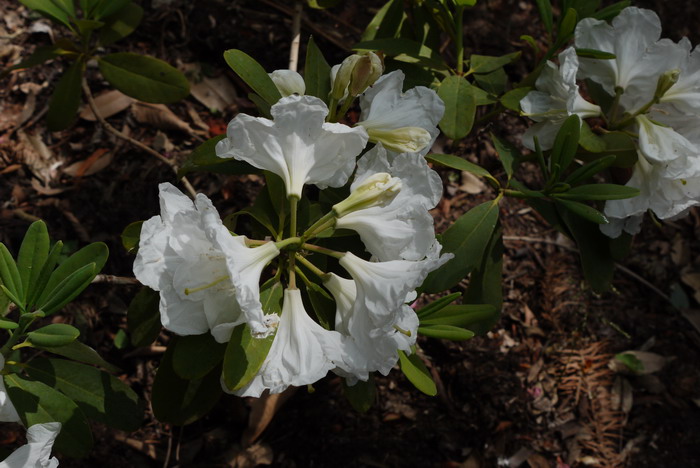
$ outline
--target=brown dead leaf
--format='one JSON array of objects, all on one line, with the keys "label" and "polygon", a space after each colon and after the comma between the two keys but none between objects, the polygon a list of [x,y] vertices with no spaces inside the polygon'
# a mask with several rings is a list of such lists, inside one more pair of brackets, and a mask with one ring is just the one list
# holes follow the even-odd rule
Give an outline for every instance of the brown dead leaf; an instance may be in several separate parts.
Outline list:
[{"label": "brown dead leaf", "polygon": [[43,182],[42,186],[49,186],[50,183],[57,180],[59,173],[58,169],[63,165],[64,161],[52,152],[43,141],[40,135],[25,132],[21,130],[17,132],[19,140],[17,150],[21,160],[30,169],[33,174]]},{"label": "brown dead leaf", "polygon": [[700,302],[700,272],[692,271],[685,271],[681,273],[681,280],[687,285],[693,289],[696,301]]},{"label": "brown dead leaf", "polygon": [[255,399],[251,398],[250,403],[251,409],[248,426],[243,433],[241,440],[241,444],[245,447],[247,447],[254,443],[270,423],[275,414],[282,406],[296,391],[297,387],[290,387],[282,393],[276,394],[265,393],[259,398]]},{"label": "brown dead leaf", "polygon": [[550,468],[550,464],[548,460],[543,456],[537,453],[534,453],[527,458],[527,462],[530,468]]},{"label": "brown dead leaf", "polygon": [[621,411],[627,414],[630,412],[633,404],[633,395],[632,388],[628,380],[621,376],[616,376],[611,393],[611,404],[613,410]]},{"label": "brown dead leaf", "polygon": [[485,190],[486,186],[483,181],[476,176],[466,171],[462,171],[461,176],[461,185],[459,186],[459,190],[471,194],[479,194]]},{"label": "brown dead leaf", "polygon": [[253,468],[262,465],[269,465],[273,463],[274,459],[274,455],[271,447],[265,444],[257,443],[247,448],[240,451],[238,451],[232,459],[227,460],[228,466],[232,468]]},{"label": "brown dead leaf", "polygon": [[154,104],[136,101],[131,106],[132,113],[138,122],[163,130],[177,130],[189,133],[194,133],[193,129],[187,123],[182,120],[163,104]]},{"label": "brown dead leaf", "polygon": [[[627,355],[633,355],[641,364],[641,368],[636,373],[639,375],[651,374],[660,370],[669,362],[674,359],[671,357],[665,357],[655,353],[645,351],[629,350],[618,354]],[[610,360],[608,365],[613,371],[621,373],[631,373],[631,370],[622,362],[616,358]]]},{"label": "brown dead leaf", "polygon": [[89,176],[107,167],[111,162],[114,154],[107,149],[102,148],[97,150],[90,156],[87,159],[76,162],[63,169],[64,173],[76,178],[80,178],[84,176]]},{"label": "brown dead leaf", "polygon": [[237,94],[233,85],[224,74],[216,78],[204,78],[197,83],[191,82],[190,91],[193,97],[209,109],[210,112],[222,112],[235,104],[237,98]]},{"label": "brown dead leaf", "polygon": [[[100,94],[95,97],[95,104],[99,113],[102,118],[108,118],[129,108],[135,100],[117,90],[109,90]],[[92,110],[89,106],[84,106],[80,113],[80,118],[90,121],[96,121],[97,119]]]}]

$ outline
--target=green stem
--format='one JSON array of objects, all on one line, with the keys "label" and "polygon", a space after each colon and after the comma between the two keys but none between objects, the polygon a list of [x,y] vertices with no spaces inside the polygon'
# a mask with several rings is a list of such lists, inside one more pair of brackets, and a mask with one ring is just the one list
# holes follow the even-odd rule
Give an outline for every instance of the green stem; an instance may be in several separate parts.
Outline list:
[{"label": "green stem", "polygon": [[24,314],[20,316],[19,327],[13,331],[9,339],[0,349],[0,354],[7,358],[15,344],[24,336],[27,329],[39,316],[43,316],[43,312],[41,315],[37,312],[29,314]]},{"label": "green stem", "polygon": [[305,267],[317,276],[322,279],[323,279],[328,275],[317,267],[311,262],[298,253],[296,256],[297,260]]},{"label": "green stem", "polygon": [[524,199],[531,198],[542,198],[542,195],[534,195],[511,189],[504,189],[502,192],[503,195],[516,198],[520,198]]},{"label": "green stem", "polygon": [[301,238],[303,242],[335,224],[336,219],[336,215],[334,211],[330,211],[318,220],[302,234]]},{"label": "green stem", "polygon": [[339,259],[343,258],[345,254],[344,252],[340,252],[322,247],[311,244],[305,243],[302,245],[302,249],[308,250],[314,252],[320,253],[329,256]]},{"label": "green stem", "polygon": [[336,121],[343,118],[349,109],[352,104],[354,100],[354,97],[348,96],[347,96],[340,109],[340,110],[336,115]]},{"label": "green stem", "polygon": [[288,246],[296,244],[301,246],[302,240],[300,237],[291,237],[278,242],[275,242],[275,244],[279,250],[281,250]]},{"label": "green stem", "polygon": [[462,75],[464,71],[464,55],[463,38],[464,34],[463,29],[463,18],[464,6],[458,5],[456,8],[456,35],[455,40],[457,55],[457,74]]},{"label": "green stem", "polygon": [[332,123],[336,122],[335,117],[336,117],[337,107],[337,100],[331,97],[330,99],[329,106],[329,112],[326,118],[326,122]]}]

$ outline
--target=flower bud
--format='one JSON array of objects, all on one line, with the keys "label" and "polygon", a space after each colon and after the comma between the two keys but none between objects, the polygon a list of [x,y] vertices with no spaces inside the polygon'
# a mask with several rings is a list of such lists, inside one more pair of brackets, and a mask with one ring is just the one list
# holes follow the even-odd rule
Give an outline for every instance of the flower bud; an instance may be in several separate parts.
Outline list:
[{"label": "flower bud", "polygon": [[386,206],[397,196],[401,189],[401,179],[394,177],[387,173],[376,173],[369,177],[360,185],[344,200],[333,206],[333,210],[336,214],[338,218],[340,218],[351,212],[375,206]]},{"label": "flower bud", "polygon": [[279,91],[283,98],[294,94],[305,95],[305,82],[299,73],[291,70],[276,70],[268,74]]},{"label": "flower bud", "polygon": [[355,54],[348,57],[339,65],[334,66],[331,72],[332,87],[330,97],[336,101],[340,101],[346,96],[348,87],[352,76],[352,71],[357,61],[361,59],[361,55]]},{"label": "flower bud", "polygon": [[668,90],[676,84],[679,78],[680,74],[680,69],[673,69],[668,71],[667,71],[660,76],[658,80],[656,90],[654,95],[654,99],[658,101],[663,97]]},{"label": "flower bud", "polygon": [[403,127],[395,129],[374,128],[370,125],[365,125],[362,121],[358,124],[364,126],[369,136],[369,141],[376,143],[380,142],[385,148],[398,153],[414,153],[422,150],[431,142],[432,137],[428,131],[419,127]]},{"label": "flower bud", "polygon": [[349,88],[349,94],[354,97],[363,93],[369,86],[373,85],[382,74],[384,68],[381,58],[373,52],[369,52],[362,56],[355,64],[352,70]]}]

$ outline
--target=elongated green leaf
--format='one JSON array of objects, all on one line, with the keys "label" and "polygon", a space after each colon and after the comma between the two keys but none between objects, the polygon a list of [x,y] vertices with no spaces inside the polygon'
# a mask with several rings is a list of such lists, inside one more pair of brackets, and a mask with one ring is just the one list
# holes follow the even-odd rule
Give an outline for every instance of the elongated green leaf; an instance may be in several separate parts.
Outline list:
[{"label": "elongated green leaf", "polygon": [[448,68],[440,54],[434,51],[425,45],[413,40],[402,38],[387,38],[360,42],[353,47],[353,50],[362,51],[381,51],[399,61],[418,64],[425,67],[436,70],[447,70]]},{"label": "elongated green leaf", "polygon": [[628,7],[631,3],[631,0],[624,0],[608,6],[604,8],[593,14],[593,17],[600,20],[609,21],[618,15],[623,9]]},{"label": "elongated green leaf", "polygon": [[326,292],[324,288],[313,282],[306,285],[306,291],[316,316],[320,324],[327,329],[332,329],[336,308],[335,302],[332,296]]},{"label": "elongated green leaf", "polygon": [[347,381],[343,379],[343,393],[355,410],[363,413],[368,411],[374,403],[376,399],[376,385],[372,374],[370,374],[368,381],[358,381],[353,385],[347,385]]},{"label": "elongated green leaf", "polygon": [[559,198],[555,200],[557,204],[563,207],[567,210],[587,220],[597,224],[608,224],[608,219],[601,212],[585,204],[575,201],[560,199]]},{"label": "elongated green leaf", "polygon": [[421,319],[420,326],[424,327],[436,325],[448,325],[467,329],[479,334],[484,334],[490,329],[494,321],[498,319],[500,309],[490,304],[461,304],[459,305],[449,305],[428,317]]},{"label": "elongated green leaf", "polygon": [[108,17],[115,14],[120,13],[128,6],[132,4],[131,0],[102,0],[97,3],[94,9],[93,13],[96,19]]},{"label": "elongated green leaf", "polygon": [[209,412],[218,401],[222,393],[220,380],[221,374],[221,366],[215,368],[203,378],[190,380],[180,378],[173,369],[172,360],[173,349],[171,344],[161,360],[154,382],[152,392],[152,406],[155,416],[162,422],[179,425],[187,425],[197,420]]},{"label": "elongated green leaf", "polygon": [[121,233],[120,237],[122,244],[128,253],[134,253],[138,250],[141,230],[143,225],[144,221],[135,221],[137,222],[130,223]]},{"label": "elongated green leaf", "polygon": [[226,343],[217,343],[211,333],[207,332],[200,335],[184,336],[180,337],[174,345],[172,360],[173,369],[180,378],[190,380],[202,378],[216,367],[222,362],[226,348]]},{"label": "elongated green leaf", "polygon": [[29,341],[34,345],[46,348],[58,347],[67,345],[75,341],[80,334],[79,329],[67,324],[57,323],[55,324],[51,324],[31,332],[29,332],[27,336]]},{"label": "elongated green leaf", "polygon": [[330,72],[331,68],[313,39],[313,37],[310,37],[307,45],[306,58],[304,70],[304,79],[306,87],[306,94],[317,97],[326,102],[328,101],[328,95],[330,91]]},{"label": "elongated green leaf", "polygon": [[617,156],[609,155],[593,161],[580,167],[574,171],[566,178],[565,183],[572,185],[574,185],[587,179],[610,166],[615,162]]},{"label": "elongated green leaf", "polygon": [[251,57],[242,51],[235,49],[224,51],[224,58],[226,62],[246,84],[265,101],[270,105],[274,104],[282,97],[272,80],[261,65]]},{"label": "elongated green leaf", "polygon": [[70,28],[70,16],[68,12],[58,4],[50,0],[20,0],[20,2],[27,7],[36,11],[55,22],[62,24]]},{"label": "elongated green leaf", "polygon": [[361,37],[361,41],[369,41],[374,39],[394,37],[399,30],[404,17],[403,0],[390,0],[379,9],[366,28]]},{"label": "elongated green leaf", "polygon": [[159,303],[160,297],[158,292],[154,291],[146,286],[139,291],[130,304],[127,311],[127,324],[132,344],[136,347],[147,346],[154,342],[158,336],[162,328],[160,318]]},{"label": "elongated green leaf", "polygon": [[35,287],[27,295],[27,306],[32,307],[38,298],[43,294],[50,277],[54,270],[62,252],[63,246],[62,241],[57,241],[48,253],[47,257],[35,282]]},{"label": "elongated green leaf", "polygon": [[472,87],[463,77],[455,76],[448,76],[440,85],[438,89],[438,95],[445,103],[445,112],[442,119],[439,124],[440,128],[449,139],[458,140],[468,135],[473,126],[476,108],[476,101],[471,89]]},{"label": "elongated green leaf", "polygon": [[[223,381],[229,390],[234,391],[243,387],[249,383],[261,367],[268,353],[275,335],[264,338],[253,338],[248,324],[236,326],[233,332],[224,356]],[[276,282],[261,292],[261,302],[266,313],[280,313],[283,290],[281,283]]]},{"label": "elongated green leaf", "polygon": [[91,432],[85,416],[76,404],[69,398],[58,391],[41,382],[26,379],[16,374],[8,374],[3,377],[10,399],[15,407],[25,427],[48,422],[60,422],[62,427],[54,446],[56,450],[68,456],[80,458],[87,455],[92,447],[93,442]]},{"label": "elongated green leaf", "polygon": [[440,165],[448,167],[462,171],[466,171],[471,173],[491,180],[498,185],[498,180],[485,169],[460,157],[446,154],[436,154],[432,153],[427,155],[425,158]]},{"label": "elongated green leaf", "polygon": [[574,114],[567,118],[557,134],[552,148],[550,164],[550,170],[554,172],[555,168],[559,165],[560,172],[565,170],[571,163],[574,159],[578,146],[580,135],[581,121],[578,115]]},{"label": "elongated green leaf", "polygon": [[563,16],[559,26],[557,37],[554,48],[557,49],[567,42],[573,34],[578,20],[578,16],[576,10],[570,7]]},{"label": "elongated green leaf", "polygon": [[627,134],[620,132],[609,132],[600,136],[606,142],[606,150],[597,154],[600,155],[613,155],[617,156],[614,166],[619,167],[633,167],[637,161],[637,146],[633,139]]},{"label": "elongated green leaf", "polygon": [[423,320],[438,312],[453,302],[460,297],[461,293],[452,293],[438,299],[416,311],[417,316],[422,320]]},{"label": "elongated green leaf", "polygon": [[19,251],[17,265],[23,287],[24,296],[25,301],[37,287],[36,282],[49,253],[50,242],[46,224],[42,221],[36,221],[30,225],[24,238]]},{"label": "elongated green leaf", "polygon": [[127,385],[117,378],[94,367],[61,359],[52,359],[38,358],[27,362],[26,370],[29,376],[61,392],[73,400],[87,417],[115,428],[127,431],[133,431],[139,428],[143,419],[143,406],[138,397]]},{"label": "elongated green leaf", "polygon": [[437,293],[453,287],[480,264],[483,254],[498,220],[498,202],[490,201],[471,209],[446,230],[442,238],[443,252],[449,252],[454,254],[454,258],[438,269],[429,274],[423,285],[423,291],[431,293]]},{"label": "elongated green leaf", "polygon": [[630,198],[637,196],[640,192],[638,188],[612,184],[591,184],[589,185],[583,185],[572,188],[566,192],[555,194],[555,198],[575,200],[614,200]]},{"label": "elongated green leaf", "polygon": [[99,366],[111,372],[116,373],[122,371],[119,368],[107,362],[91,347],[77,340],[66,345],[54,347],[47,347],[36,345],[34,345],[35,347],[72,360],[88,364]]},{"label": "elongated green leaf", "polygon": [[463,298],[463,304],[488,304],[494,307],[494,314],[482,317],[464,324],[465,327],[480,335],[487,333],[498,322],[503,301],[503,255],[504,251],[502,234],[504,229],[498,222],[484,253],[481,264],[471,274],[468,288],[465,292]]},{"label": "elongated green leaf", "polygon": [[2,280],[2,284],[11,294],[14,297],[13,300],[18,306],[23,307],[24,303],[22,299],[24,296],[22,282],[20,274],[14,259],[4,244],[0,243],[0,280]]},{"label": "elongated green leaf", "polygon": [[503,56],[495,57],[493,56],[471,55],[470,60],[470,68],[468,73],[483,74],[491,73],[516,60],[520,57],[521,52],[515,52]]},{"label": "elongated green leaf", "polygon": [[180,100],[189,95],[189,83],[187,79],[180,71],[163,61],[153,57],[131,53],[123,52],[106,55],[100,58],[99,67],[105,79],[117,89],[127,95],[142,101],[154,103],[172,103]]},{"label": "elongated green leaf", "polygon": [[508,109],[513,110],[517,112],[521,112],[520,101],[534,88],[528,87],[519,87],[511,90],[505,93],[500,99],[501,104]]},{"label": "elongated green leaf", "polygon": [[500,68],[492,72],[485,74],[475,74],[474,79],[476,83],[482,89],[491,95],[498,96],[504,93],[508,82],[508,78],[503,68]]},{"label": "elongated green leaf", "polygon": [[61,309],[65,305],[79,295],[90,283],[96,275],[94,262],[80,268],[72,273],[47,294],[45,301],[37,301],[37,308],[42,310],[47,315],[53,313]]},{"label": "elongated green leaf", "polygon": [[550,0],[536,0],[537,5],[540,13],[540,17],[547,33],[551,35],[553,32],[553,15],[552,8]]},{"label": "elongated green leaf", "polygon": [[616,58],[616,55],[612,53],[593,49],[581,48],[576,48],[576,52],[577,56],[586,58],[601,59],[608,60]]},{"label": "elongated green leaf", "polygon": [[521,155],[518,149],[507,141],[493,134],[491,134],[492,141],[494,142],[494,146],[501,162],[507,175],[509,180],[510,180],[513,174],[514,167]]},{"label": "elongated green leaf", "polygon": [[459,341],[471,339],[475,334],[471,331],[463,328],[451,325],[447,325],[437,324],[439,325],[421,326],[418,329],[418,333],[432,338],[445,339]]},{"label": "elongated green leaf", "polygon": [[49,294],[72,273],[90,263],[95,263],[94,275],[86,280],[81,290],[89,284],[97,273],[99,273],[107,260],[109,252],[106,244],[100,242],[90,244],[84,247],[61,263],[57,269],[52,272],[46,284],[44,292],[39,297],[37,303],[42,304],[47,302]]},{"label": "elongated green leaf", "polygon": [[85,63],[81,58],[72,63],[57,83],[50,101],[47,116],[47,124],[50,130],[55,131],[63,130],[71,126],[77,115],[78,108],[80,104],[81,88],[81,83],[85,67]]},{"label": "elongated green leaf", "polygon": [[15,322],[9,320],[1,319],[0,320],[0,329],[12,330],[18,328],[19,325]]},{"label": "elongated green leaf", "polygon": [[99,42],[103,45],[109,45],[131,34],[138,26],[142,22],[144,11],[137,3],[129,2],[124,8],[113,14],[105,17],[104,21],[105,25],[99,32]]},{"label": "elongated green leaf", "polygon": [[204,171],[227,174],[241,174],[258,173],[261,171],[245,162],[236,160],[232,158],[221,158],[216,155],[216,146],[218,142],[226,138],[226,135],[219,135],[206,141],[195,148],[189,155],[178,172],[178,176],[181,177],[191,172],[198,171]]},{"label": "elongated green leaf", "polygon": [[414,353],[409,356],[408,357],[404,351],[398,350],[399,362],[401,370],[411,383],[420,391],[430,396],[435,396],[437,393],[437,388],[428,370],[418,355]]}]

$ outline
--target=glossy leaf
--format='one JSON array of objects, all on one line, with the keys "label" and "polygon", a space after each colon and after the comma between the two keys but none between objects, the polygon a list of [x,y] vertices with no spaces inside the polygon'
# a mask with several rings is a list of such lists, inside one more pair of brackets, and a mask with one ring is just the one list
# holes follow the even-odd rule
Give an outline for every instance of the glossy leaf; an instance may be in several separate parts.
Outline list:
[{"label": "glossy leaf", "polygon": [[51,0],[20,0],[20,2],[27,7],[40,13],[41,15],[46,17],[57,23],[62,24],[70,28],[71,26],[69,12]]},{"label": "glossy leaf", "polygon": [[633,167],[637,161],[637,147],[635,141],[627,134],[620,132],[610,132],[602,135],[601,138],[606,142],[606,148],[604,152],[598,153],[601,155],[607,155],[611,154],[617,156],[614,166],[619,167]]},{"label": "glossy leaf", "polygon": [[519,150],[513,145],[507,141],[491,133],[491,136],[493,143],[502,165],[503,166],[509,180],[510,180],[513,174],[514,167],[521,155]]},{"label": "glossy leaf", "polygon": [[353,47],[353,50],[360,51],[381,51],[398,61],[417,64],[431,69],[440,70],[445,70],[448,68],[439,54],[423,44],[406,38],[386,38],[360,42]]},{"label": "glossy leaf", "polygon": [[637,196],[640,192],[638,188],[612,184],[592,184],[588,185],[583,185],[572,188],[566,192],[553,195],[559,199],[582,200],[614,200],[631,198]]},{"label": "glossy leaf", "polygon": [[503,68],[500,68],[492,72],[485,74],[475,74],[474,79],[480,88],[494,96],[500,95],[504,93],[508,82],[508,78]]},{"label": "glossy leaf", "polygon": [[140,239],[140,235],[142,227],[144,221],[135,221],[137,222],[130,223],[121,233],[120,237],[122,244],[128,253],[134,253],[138,250]]},{"label": "glossy leaf", "polygon": [[121,12],[130,5],[134,5],[130,0],[99,0],[93,11],[95,18],[99,19],[111,16]]},{"label": "glossy leaf", "polygon": [[604,139],[593,133],[591,129],[587,122],[583,121],[582,120],[581,124],[579,144],[586,150],[595,153],[603,152],[606,148],[606,144]]},{"label": "glossy leaf", "polygon": [[623,9],[631,5],[631,0],[625,0],[613,4],[606,7],[591,15],[596,19],[607,21],[611,20],[619,14]]},{"label": "glossy leaf", "polygon": [[414,353],[409,356],[403,351],[399,350],[399,362],[401,370],[411,383],[420,391],[430,396],[435,396],[437,393],[437,388],[430,374],[430,372],[417,354]]},{"label": "glossy leaf", "polygon": [[612,53],[593,49],[580,48],[576,48],[576,53],[578,57],[582,57],[587,58],[608,60],[616,58],[616,55]]},{"label": "glossy leaf", "polygon": [[80,331],[76,328],[70,325],[61,323],[54,323],[28,333],[27,338],[29,342],[39,347],[48,348],[58,347],[67,345],[75,341],[80,334]]},{"label": "glossy leaf", "polygon": [[41,382],[29,380],[16,374],[8,374],[3,377],[9,396],[25,426],[50,422],[60,422],[62,427],[54,446],[55,450],[68,456],[80,458],[87,455],[92,447],[93,442],[91,432],[85,416],[76,404],[69,398],[58,391]]},{"label": "glossy leaf", "polygon": [[56,312],[80,294],[90,283],[96,275],[96,268],[94,263],[90,263],[80,268],[72,273],[47,294],[45,300],[37,302],[37,308],[42,310],[47,315]]},{"label": "glossy leaf", "polygon": [[513,110],[517,112],[521,112],[520,101],[534,88],[528,87],[522,87],[518,88],[515,88],[505,93],[500,99],[501,104],[508,109]]},{"label": "glossy leaf", "polygon": [[574,114],[569,117],[565,120],[557,134],[551,151],[550,162],[550,169],[553,173],[555,169],[558,165],[561,171],[565,170],[574,159],[578,146],[580,135],[581,121],[578,115]]},{"label": "glossy leaf", "polygon": [[187,79],[180,71],[163,61],[153,57],[132,53],[122,52],[103,56],[99,60],[100,70],[107,81],[120,91],[127,95],[139,100],[152,103],[171,103],[179,101],[189,95],[189,83]]},{"label": "glossy leaf", "polygon": [[27,295],[27,306],[32,307],[36,301],[43,293],[62,253],[63,247],[63,241],[57,241],[50,250],[47,257],[35,282],[36,287],[31,290]]},{"label": "glossy leaf", "polygon": [[556,199],[555,202],[567,210],[587,220],[597,224],[608,224],[608,219],[601,212],[585,204],[575,201],[559,199]]},{"label": "glossy leaf", "polygon": [[536,0],[540,15],[540,17],[547,33],[551,35],[553,32],[553,15],[552,8],[550,0]]},{"label": "glossy leaf", "polygon": [[15,322],[9,320],[1,319],[0,320],[0,329],[10,330],[14,330],[20,326]]},{"label": "glossy leaf", "polygon": [[478,165],[470,162],[463,158],[457,156],[446,154],[433,154],[435,153],[426,155],[426,159],[440,165],[448,167],[462,171],[466,171],[479,176],[489,179],[498,185],[498,180],[485,169]]},{"label": "glossy leaf", "polygon": [[43,221],[35,221],[28,229],[22,242],[18,256],[17,267],[22,281],[25,302],[37,287],[36,283],[44,264],[48,258],[50,243],[48,231],[46,225]]},{"label": "glossy leaf", "polygon": [[29,376],[63,393],[76,403],[86,417],[124,431],[133,431],[139,428],[143,419],[143,406],[138,397],[131,388],[117,378],[94,367],[62,359],[52,359],[39,358],[29,361],[26,365],[26,370]]},{"label": "glossy leaf", "polygon": [[0,279],[3,286],[11,293],[10,295],[14,297],[13,301],[19,306],[23,307],[25,303],[21,300],[24,296],[21,277],[17,266],[14,259],[4,244],[0,243]]},{"label": "glossy leaf", "polygon": [[617,156],[609,155],[585,164],[574,171],[565,179],[565,183],[573,185],[586,180],[610,166],[615,162]]},{"label": "glossy leaf", "polygon": [[515,52],[505,55],[496,57],[494,56],[486,56],[474,54],[470,56],[470,68],[468,73],[483,74],[491,73],[516,60],[520,57],[521,52]]},{"label": "glossy leaf", "polygon": [[462,295],[459,293],[453,293],[442,297],[438,299],[416,311],[417,316],[422,320],[441,310],[453,302]]},{"label": "glossy leaf", "polygon": [[211,334],[209,332],[199,335],[181,336],[173,346],[172,363],[173,369],[178,376],[186,380],[200,379],[217,367],[222,361],[226,347],[226,343],[218,343]]},{"label": "glossy leaf", "polygon": [[85,63],[81,58],[72,63],[59,80],[54,90],[49,103],[49,109],[47,113],[47,125],[51,131],[56,131],[63,130],[71,126],[75,120],[80,103],[81,89],[81,85],[85,67]]},{"label": "glossy leaf", "polygon": [[368,411],[374,403],[376,399],[376,386],[373,375],[370,373],[368,381],[363,381],[359,380],[353,385],[348,385],[344,378],[342,382],[343,393],[355,410],[363,413]]},{"label": "glossy leaf", "polygon": [[437,324],[439,325],[421,326],[418,329],[418,333],[432,338],[445,339],[459,341],[471,339],[475,334],[471,331],[464,328],[451,325],[447,325]]},{"label": "glossy leaf", "polygon": [[476,103],[475,98],[471,90],[472,86],[463,77],[455,76],[448,76],[440,85],[438,89],[438,95],[445,103],[445,112],[439,126],[448,138],[458,140],[468,135],[473,126],[476,108]]},{"label": "glossy leaf", "polygon": [[390,0],[379,9],[366,28],[361,37],[361,41],[369,41],[375,39],[393,37],[398,32],[404,17],[403,0]]},{"label": "glossy leaf", "polygon": [[156,340],[162,328],[159,307],[160,297],[159,293],[147,287],[143,287],[136,295],[129,305],[127,312],[127,324],[132,345],[136,347],[148,346]]},{"label": "glossy leaf", "polygon": [[498,308],[490,304],[463,304],[459,305],[450,305],[442,309],[438,312],[424,319],[421,319],[420,326],[424,327],[438,325],[448,325],[467,329],[477,334],[484,334],[490,330],[498,319],[500,307]]},{"label": "glossy leaf", "polygon": [[424,292],[433,293],[444,291],[454,286],[479,265],[492,234],[498,220],[498,203],[494,201],[489,201],[475,207],[459,218],[445,232],[442,237],[443,252],[449,252],[454,254],[454,258],[438,269],[429,274],[422,287]]},{"label": "glossy leaf", "polygon": [[88,364],[99,366],[114,373],[122,371],[118,367],[111,364],[106,361],[91,347],[77,340],[66,345],[54,347],[47,347],[35,345],[35,347],[72,360]]},{"label": "glossy leaf", "polygon": [[330,72],[331,68],[313,39],[313,37],[310,37],[307,46],[306,57],[304,71],[304,79],[306,87],[306,94],[317,97],[327,103],[328,97],[330,90]]},{"label": "glossy leaf", "polygon": [[131,34],[139,25],[143,18],[144,12],[142,7],[135,3],[129,2],[125,7],[113,14],[105,17],[104,21],[105,25],[99,32],[99,42],[103,45],[109,45]]},{"label": "glossy leaf", "polygon": [[272,80],[262,66],[254,59],[247,54],[237,49],[232,49],[224,52],[224,58],[226,62],[237,75],[256,93],[269,105],[273,105],[281,98],[281,94]]},{"label": "glossy leaf", "polygon": [[502,234],[504,229],[498,222],[484,253],[481,264],[471,273],[469,285],[463,296],[463,304],[488,304],[494,307],[494,312],[491,316],[487,313],[480,317],[475,312],[473,316],[474,320],[462,325],[478,334],[482,335],[488,332],[498,322],[503,301],[503,258],[504,250]]}]

